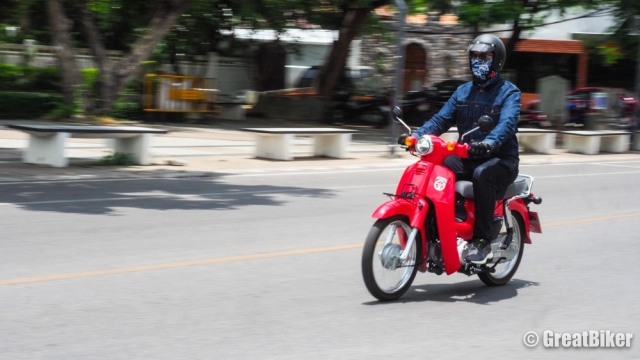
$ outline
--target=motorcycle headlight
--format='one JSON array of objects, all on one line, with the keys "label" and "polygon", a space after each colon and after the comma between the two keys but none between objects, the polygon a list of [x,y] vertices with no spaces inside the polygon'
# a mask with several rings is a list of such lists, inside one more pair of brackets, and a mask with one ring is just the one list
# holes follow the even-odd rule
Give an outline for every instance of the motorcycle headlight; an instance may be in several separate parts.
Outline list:
[{"label": "motorcycle headlight", "polygon": [[416,150],[419,154],[423,155],[431,153],[433,150],[433,144],[432,140],[430,136],[422,136],[418,141],[416,145]]}]

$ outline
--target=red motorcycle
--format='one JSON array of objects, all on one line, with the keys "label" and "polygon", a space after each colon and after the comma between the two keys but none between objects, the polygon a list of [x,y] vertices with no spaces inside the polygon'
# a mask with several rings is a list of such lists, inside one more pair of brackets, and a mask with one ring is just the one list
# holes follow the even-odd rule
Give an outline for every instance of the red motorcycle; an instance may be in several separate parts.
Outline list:
[{"label": "red motorcycle", "polygon": [[[543,200],[532,193],[533,177],[526,175],[519,175],[506,191],[504,196],[495,203],[492,246],[493,258],[481,266],[464,261],[469,249],[468,242],[473,237],[474,213],[473,187],[471,181],[456,181],[454,173],[443,165],[445,158],[451,155],[468,158],[468,144],[463,144],[464,137],[477,130],[488,132],[495,128],[495,123],[488,115],[478,119],[478,127],[462,135],[457,142],[446,142],[435,135],[426,135],[418,139],[408,136],[403,147],[420,159],[405,170],[394,194],[384,193],[391,198],[375,210],[372,216],[377,219],[366,238],[362,256],[362,272],[366,287],[373,296],[382,301],[396,300],[409,289],[418,271],[449,275],[458,272],[471,276],[477,274],[481,281],[490,286],[504,285],[513,277],[521,261],[525,243],[531,243],[530,232],[541,233],[541,228],[537,213],[529,210],[530,203],[539,204]],[[401,119],[402,111],[396,106],[392,111],[393,119],[412,131]]]}]

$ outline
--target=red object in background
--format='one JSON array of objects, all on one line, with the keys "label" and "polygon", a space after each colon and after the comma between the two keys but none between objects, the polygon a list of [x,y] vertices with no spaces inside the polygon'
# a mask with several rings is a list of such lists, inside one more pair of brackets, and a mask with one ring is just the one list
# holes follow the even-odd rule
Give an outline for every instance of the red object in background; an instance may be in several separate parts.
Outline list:
[{"label": "red object in background", "polygon": [[[637,107],[640,106],[640,101],[635,94],[627,90],[619,88],[601,87],[585,87],[572,90],[566,93],[566,101],[569,112],[569,117],[566,123],[580,124],[584,124],[584,114],[594,112],[594,102],[592,98],[592,93],[608,92],[613,91],[617,92],[621,107],[620,114],[619,125],[624,126],[632,126],[636,120],[634,114]],[[522,116],[538,116],[538,114],[542,114],[539,109],[540,100],[536,99],[529,102],[523,106]]]}]

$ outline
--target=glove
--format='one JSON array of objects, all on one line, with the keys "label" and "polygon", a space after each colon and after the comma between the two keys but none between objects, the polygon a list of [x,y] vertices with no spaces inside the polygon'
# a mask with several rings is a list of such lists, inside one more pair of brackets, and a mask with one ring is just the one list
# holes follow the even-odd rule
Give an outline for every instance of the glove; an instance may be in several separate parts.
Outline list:
[{"label": "glove", "polygon": [[410,136],[409,134],[405,133],[404,133],[398,137],[397,143],[400,145],[405,145],[405,139]]},{"label": "glove", "polygon": [[473,142],[475,143],[471,143],[468,149],[468,154],[471,156],[476,157],[480,157],[484,156],[489,155],[492,151],[493,150],[491,146],[484,142]]}]

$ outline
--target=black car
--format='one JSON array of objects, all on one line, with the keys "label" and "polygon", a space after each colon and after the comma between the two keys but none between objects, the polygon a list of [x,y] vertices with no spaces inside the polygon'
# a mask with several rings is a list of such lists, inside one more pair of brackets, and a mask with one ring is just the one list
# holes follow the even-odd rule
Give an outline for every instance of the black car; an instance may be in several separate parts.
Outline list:
[{"label": "black car", "polygon": [[444,105],[459,86],[468,82],[468,80],[452,79],[448,79],[425,88],[425,92],[430,100],[436,102],[440,102]]},{"label": "black car", "polygon": [[469,81],[468,80],[449,79],[423,88],[422,90],[412,91],[405,93],[402,103],[402,108],[405,119],[411,124],[416,126],[420,126],[438,112],[444,105],[459,86]]},{"label": "black car", "polygon": [[[358,80],[368,78],[374,75],[372,68],[368,67],[353,67],[355,68],[346,67],[343,76],[340,81],[348,87],[354,87]],[[320,71],[320,66],[311,66],[302,73],[298,79],[296,85],[297,88],[311,87],[314,79],[317,77]]]}]

